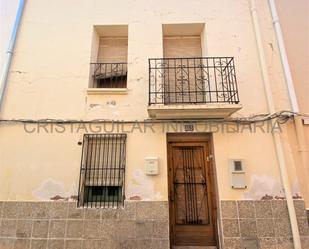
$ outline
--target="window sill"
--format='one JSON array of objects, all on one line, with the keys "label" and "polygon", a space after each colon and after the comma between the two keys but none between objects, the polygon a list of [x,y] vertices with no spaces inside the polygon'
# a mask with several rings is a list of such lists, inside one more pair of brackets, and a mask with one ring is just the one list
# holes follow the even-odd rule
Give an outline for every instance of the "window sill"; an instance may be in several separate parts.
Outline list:
[{"label": "window sill", "polygon": [[107,94],[120,95],[124,95],[128,93],[128,89],[126,88],[88,88],[87,90],[87,94],[92,95],[98,95]]}]

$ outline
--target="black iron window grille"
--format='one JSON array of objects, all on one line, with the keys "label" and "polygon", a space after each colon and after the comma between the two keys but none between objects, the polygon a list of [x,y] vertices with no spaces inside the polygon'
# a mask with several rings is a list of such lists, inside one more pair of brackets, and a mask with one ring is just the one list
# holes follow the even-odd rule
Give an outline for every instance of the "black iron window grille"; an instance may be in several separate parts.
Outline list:
[{"label": "black iron window grille", "polygon": [[192,103],[196,104],[209,103],[226,103],[235,104],[239,103],[239,99],[237,85],[234,61],[234,57],[198,57],[194,58],[163,58],[149,59],[149,105],[154,104],[175,104]]},{"label": "black iron window grille", "polygon": [[124,185],[126,150],[126,134],[85,134],[83,140],[83,146],[81,163],[78,200],[78,206],[89,207],[117,207],[123,205],[124,195]]},{"label": "black iron window grille", "polygon": [[90,88],[126,88],[127,82],[127,63],[90,63],[91,71]]}]

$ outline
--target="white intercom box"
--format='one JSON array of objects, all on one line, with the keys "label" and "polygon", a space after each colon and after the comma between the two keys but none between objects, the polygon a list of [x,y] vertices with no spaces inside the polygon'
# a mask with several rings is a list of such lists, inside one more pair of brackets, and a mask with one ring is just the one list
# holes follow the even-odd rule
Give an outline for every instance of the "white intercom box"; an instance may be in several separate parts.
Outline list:
[{"label": "white intercom box", "polygon": [[229,163],[230,179],[231,187],[235,189],[242,189],[247,188],[246,181],[246,175],[244,161],[241,159],[229,159]]},{"label": "white intercom box", "polygon": [[158,175],[159,173],[159,168],[158,157],[146,157],[145,160],[145,171],[146,175]]}]

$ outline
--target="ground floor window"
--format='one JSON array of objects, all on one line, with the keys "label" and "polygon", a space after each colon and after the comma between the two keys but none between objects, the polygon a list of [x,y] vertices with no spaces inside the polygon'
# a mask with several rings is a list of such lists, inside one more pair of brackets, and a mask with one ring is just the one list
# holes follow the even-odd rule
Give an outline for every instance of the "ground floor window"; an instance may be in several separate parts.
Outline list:
[{"label": "ground floor window", "polygon": [[91,207],[113,207],[122,205],[124,198],[124,178],[125,168],[126,134],[85,134],[83,140],[83,144],[81,164],[78,201],[78,206]]}]

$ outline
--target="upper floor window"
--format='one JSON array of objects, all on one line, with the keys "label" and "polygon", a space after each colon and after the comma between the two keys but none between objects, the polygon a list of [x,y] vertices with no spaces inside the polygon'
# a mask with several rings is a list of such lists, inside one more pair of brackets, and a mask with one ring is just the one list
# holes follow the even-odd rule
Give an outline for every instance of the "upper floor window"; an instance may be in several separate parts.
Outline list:
[{"label": "upper floor window", "polygon": [[126,88],[127,84],[127,59],[128,45],[127,26],[121,25],[108,25],[106,26],[96,26],[94,30],[92,52],[91,74],[90,81],[90,88]]}]

